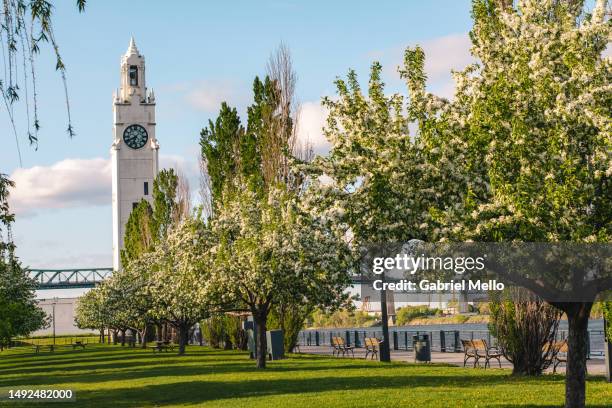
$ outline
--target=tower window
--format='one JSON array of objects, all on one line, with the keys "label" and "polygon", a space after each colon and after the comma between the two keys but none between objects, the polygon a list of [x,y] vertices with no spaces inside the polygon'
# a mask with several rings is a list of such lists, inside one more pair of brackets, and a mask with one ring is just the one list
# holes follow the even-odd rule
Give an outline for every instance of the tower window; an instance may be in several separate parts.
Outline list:
[{"label": "tower window", "polygon": [[134,65],[131,65],[129,68],[129,76],[130,86],[138,86],[138,67]]},{"label": "tower window", "polygon": [[149,193],[149,186],[148,182],[144,182],[144,195],[148,195]]}]

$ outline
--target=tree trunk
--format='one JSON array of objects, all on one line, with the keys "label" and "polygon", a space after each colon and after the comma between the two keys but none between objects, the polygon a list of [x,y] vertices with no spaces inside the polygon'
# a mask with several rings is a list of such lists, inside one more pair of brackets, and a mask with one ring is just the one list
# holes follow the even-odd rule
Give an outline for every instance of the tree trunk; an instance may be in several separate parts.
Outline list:
[{"label": "tree trunk", "polygon": [[118,342],[118,331],[116,330],[114,330],[112,331],[113,345],[116,345]]},{"label": "tree trunk", "polygon": [[256,347],[257,356],[256,357],[256,368],[266,368],[267,350],[266,324],[267,318],[267,313],[260,312],[262,313],[254,313],[254,318],[257,330]]},{"label": "tree trunk", "polygon": [[125,346],[125,336],[126,330],[122,330],[120,331],[121,335],[121,345],[122,347]]},{"label": "tree trunk", "polygon": [[146,344],[147,342],[146,338],[147,334],[147,325],[145,325],[143,329],[140,332],[139,330],[139,334],[141,338],[141,348],[146,348]]},{"label": "tree trunk", "polygon": [[162,341],[162,326],[159,322],[157,325],[156,323],[156,341]]},{"label": "tree trunk", "polygon": [[[382,327],[383,340],[379,347],[379,360],[382,362],[390,362],[390,342],[388,326],[388,316],[387,305],[386,290],[380,290],[381,311]],[[385,275],[384,273],[380,276],[383,283],[385,282]]]},{"label": "tree trunk", "polygon": [[566,385],[565,408],[581,408],[585,407],[585,392],[586,370],[587,348],[586,342],[588,331],[588,324],[592,303],[574,303],[568,305],[566,312],[568,319],[568,346],[566,374]]},{"label": "tree trunk", "polygon": [[186,346],[188,342],[189,325],[188,323],[184,323],[176,326],[178,331],[178,339],[179,349],[178,354],[180,355],[184,355],[185,353]]},{"label": "tree trunk", "polygon": [[99,340],[100,338],[100,343],[104,344],[105,342],[105,337],[104,328],[102,328],[100,329],[100,333]]}]

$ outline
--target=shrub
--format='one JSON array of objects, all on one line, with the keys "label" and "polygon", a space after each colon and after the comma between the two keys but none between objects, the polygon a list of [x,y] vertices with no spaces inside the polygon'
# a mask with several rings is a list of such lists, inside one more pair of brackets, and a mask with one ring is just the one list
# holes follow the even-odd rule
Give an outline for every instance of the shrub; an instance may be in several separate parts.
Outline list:
[{"label": "shrub", "polygon": [[218,314],[207,319],[201,322],[202,335],[208,345],[214,348],[222,348],[229,349],[236,348],[242,350],[246,350],[248,341],[246,333],[242,328],[242,320],[237,316],[226,314]]},{"label": "shrub", "polygon": [[366,327],[374,326],[378,321],[378,315],[371,315],[363,311],[353,311],[345,309],[341,309],[332,313],[327,313],[320,310],[316,310],[311,314],[309,327],[330,328]]},{"label": "shrub", "polygon": [[396,323],[400,326],[408,324],[411,321],[416,318],[421,317],[433,316],[442,312],[438,309],[431,309],[426,306],[405,306],[397,310],[396,317]]},{"label": "shrub", "polygon": [[477,303],[478,312],[479,314],[484,315],[489,315],[490,313],[490,306],[488,302]]},{"label": "shrub", "polygon": [[213,316],[201,322],[202,335],[210,347],[217,348],[221,347],[225,340],[225,315],[221,315],[223,314]]},{"label": "shrub", "polygon": [[311,306],[293,303],[280,303],[269,313],[267,325],[269,330],[275,329],[279,329],[283,330],[284,347],[284,351],[288,353],[293,352],[298,340],[299,332],[303,329],[310,310],[312,310]]},{"label": "shrub", "polygon": [[508,290],[502,294],[495,297],[490,304],[491,312],[491,321],[489,325],[489,331],[497,338],[499,346],[503,354],[513,365],[513,375],[539,375],[551,364],[552,358],[556,352],[551,345],[555,341],[561,315],[560,311],[542,300],[523,289]]},{"label": "shrub", "polygon": [[242,321],[240,317],[226,314],[224,315],[223,324],[225,347],[226,349],[233,348],[242,350],[246,350],[248,347],[248,338],[246,332],[242,327]]}]

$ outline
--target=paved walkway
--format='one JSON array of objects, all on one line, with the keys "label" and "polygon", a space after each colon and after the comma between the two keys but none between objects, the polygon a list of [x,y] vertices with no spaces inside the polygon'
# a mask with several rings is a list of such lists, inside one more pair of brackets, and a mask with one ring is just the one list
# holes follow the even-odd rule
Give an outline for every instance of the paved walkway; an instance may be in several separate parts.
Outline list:
[{"label": "paved walkway", "polygon": [[[432,363],[445,363],[459,366],[463,366],[463,353],[450,352],[446,353],[442,352],[432,352]],[[604,360],[601,358],[594,358],[587,361],[587,365],[589,374],[604,375],[605,371]],[[332,348],[329,346],[301,346],[301,352],[304,353],[324,355],[332,355]],[[391,359],[394,361],[414,362],[414,352],[401,350],[396,351],[391,350]],[[358,348],[354,350],[355,352],[355,358],[365,358],[365,348]],[[512,368],[511,363],[502,358],[501,364],[502,368]],[[556,368],[558,373],[565,373],[565,363]],[[497,360],[492,360],[491,363],[492,368],[500,369]],[[468,366],[473,366],[473,359],[469,360]],[[552,367],[546,371],[552,373]],[[348,357],[343,358],[353,358],[351,353]]]}]

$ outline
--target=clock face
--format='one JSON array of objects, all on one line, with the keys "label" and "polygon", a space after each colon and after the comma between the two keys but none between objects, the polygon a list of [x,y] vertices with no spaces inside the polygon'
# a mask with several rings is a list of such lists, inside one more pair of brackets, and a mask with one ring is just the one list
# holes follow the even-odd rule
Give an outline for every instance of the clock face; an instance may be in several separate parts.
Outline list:
[{"label": "clock face", "polygon": [[135,149],[139,149],[143,147],[147,142],[148,136],[147,132],[145,128],[139,125],[134,124],[127,127],[123,134],[123,138],[126,144],[131,148]]}]

